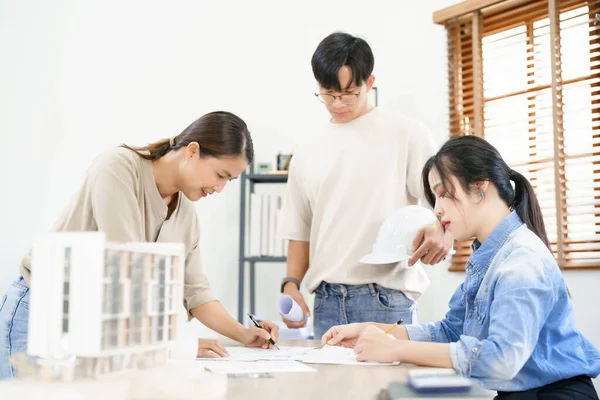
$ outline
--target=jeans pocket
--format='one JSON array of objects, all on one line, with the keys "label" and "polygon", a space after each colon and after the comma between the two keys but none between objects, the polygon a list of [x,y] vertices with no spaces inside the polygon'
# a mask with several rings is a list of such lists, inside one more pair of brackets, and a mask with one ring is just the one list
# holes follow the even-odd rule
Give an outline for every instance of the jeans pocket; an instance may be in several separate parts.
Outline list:
[{"label": "jeans pocket", "polygon": [[326,296],[320,293],[316,293],[315,295],[314,306],[314,311],[315,313],[319,311],[323,306],[325,297]]},{"label": "jeans pocket", "polygon": [[17,304],[10,327],[10,343],[11,353],[15,354],[16,353],[27,351],[28,333],[29,305],[25,302],[22,301]]},{"label": "jeans pocket", "polygon": [[413,302],[409,300],[401,292],[383,291],[378,291],[375,296],[378,304],[381,308],[388,310],[398,310],[409,309]]}]

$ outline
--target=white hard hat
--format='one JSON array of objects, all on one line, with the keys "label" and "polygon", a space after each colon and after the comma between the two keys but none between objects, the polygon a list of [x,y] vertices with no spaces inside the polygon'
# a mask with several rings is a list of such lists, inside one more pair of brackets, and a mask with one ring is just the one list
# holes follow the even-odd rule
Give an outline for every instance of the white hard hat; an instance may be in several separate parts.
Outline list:
[{"label": "white hard hat", "polygon": [[421,206],[413,205],[400,208],[388,217],[381,226],[379,230],[371,253],[361,258],[359,262],[367,264],[385,264],[396,263],[407,260],[412,256],[411,252],[412,243],[419,230],[424,226],[429,225],[437,221],[437,219],[431,210]]}]

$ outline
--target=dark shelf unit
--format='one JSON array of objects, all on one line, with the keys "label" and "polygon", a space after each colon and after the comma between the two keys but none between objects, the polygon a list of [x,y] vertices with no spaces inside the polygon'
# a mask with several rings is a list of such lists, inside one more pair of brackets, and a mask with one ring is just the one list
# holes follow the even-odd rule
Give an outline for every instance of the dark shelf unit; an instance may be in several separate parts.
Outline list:
[{"label": "dark shelf unit", "polygon": [[286,257],[260,256],[246,256],[246,241],[247,221],[251,223],[248,210],[250,210],[250,194],[254,193],[255,184],[287,184],[288,174],[248,174],[245,172],[241,175],[240,216],[239,259],[238,302],[238,321],[243,324],[245,307],[244,301],[245,289],[245,275],[246,263],[249,267],[249,295],[250,299],[249,312],[254,314],[255,310],[255,264],[266,262],[286,262]]}]

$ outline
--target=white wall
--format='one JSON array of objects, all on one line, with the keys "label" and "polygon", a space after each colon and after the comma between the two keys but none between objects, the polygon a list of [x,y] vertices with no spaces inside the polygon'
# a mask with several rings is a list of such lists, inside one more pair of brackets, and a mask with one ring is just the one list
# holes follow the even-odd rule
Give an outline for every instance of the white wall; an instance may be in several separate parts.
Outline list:
[{"label": "white wall", "polygon": [[[91,157],[107,148],[124,142],[137,145],[177,134],[194,119],[207,112],[222,108],[236,113],[246,120],[254,137],[257,160],[274,162],[277,151],[289,152],[297,138],[310,133],[307,126],[327,118],[323,108],[312,95],[315,86],[309,60],[319,40],[337,29],[364,36],[371,43],[376,59],[375,73],[380,103],[422,120],[433,130],[440,144],[447,133],[447,109],[445,36],[443,28],[432,23],[432,11],[454,4],[456,0],[404,1],[306,1],[293,3],[277,1],[163,2],[148,1],[58,2],[0,0],[0,131],[4,151],[0,160],[3,194],[0,201],[4,215],[0,239],[1,252],[0,287],[5,287],[16,275],[20,259],[35,235],[46,231],[80,183]],[[201,221],[203,260],[208,276],[226,308],[236,316],[239,201],[239,182],[232,183],[221,195],[199,201],[197,206]],[[584,272],[577,271],[565,273],[576,309],[578,326],[600,348],[600,319],[588,306],[600,303],[596,287],[600,271]],[[444,265],[429,269],[433,286],[420,302],[421,320],[440,318],[445,313],[447,300],[463,275],[448,273]],[[284,265],[258,265],[258,313],[276,319],[274,304],[278,295],[278,283],[284,272]]]},{"label": "white wall", "polygon": [[[338,29],[365,36],[376,54],[376,72],[380,104],[397,104],[397,109],[426,121],[441,140],[445,134],[446,119],[444,29],[431,23],[431,12],[452,2],[437,1],[410,7],[394,1],[366,2],[303,2],[285,9],[280,1],[248,2],[165,2],[130,1],[80,2],[75,0],[49,3],[40,1],[18,2],[0,1],[0,106],[0,130],[5,148],[0,167],[6,194],[0,199],[5,216],[0,242],[4,257],[0,271],[0,283],[3,288],[15,277],[21,256],[29,247],[34,236],[47,230],[77,188],[92,157],[107,148],[121,143],[142,144],[179,133],[187,124],[204,113],[218,109],[231,110],[247,120],[255,141],[256,160],[274,162],[277,151],[289,152],[297,138],[310,133],[305,127],[328,118],[322,106],[312,96],[315,86],[309,60],[320,39]],[[232,183],[221,195],[199,201],[198,209],[202,225],[203,261],[212,282],[224,305],[234,314],[237,307],[237,265],[239,202],[239,182]],[[277,297],[278,283],[284,272],[284,265],[259,265],[258,311],[268,317],[278,316],[271,306]]]}]

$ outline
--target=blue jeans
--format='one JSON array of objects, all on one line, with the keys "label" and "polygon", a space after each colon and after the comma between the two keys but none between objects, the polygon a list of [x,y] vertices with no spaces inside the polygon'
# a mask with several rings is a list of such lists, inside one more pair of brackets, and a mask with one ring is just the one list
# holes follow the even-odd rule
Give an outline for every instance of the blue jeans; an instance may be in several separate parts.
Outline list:
[{"label": "blue jeans", "polygon": [[412,324],[413,314],[416,310],[416,303],[405,296],[401,291],[385,288],[375,284],[353,285],[330,284],[323,281],[315,292],[314,313],[314,329],[315,339],[319,340],[323,334],[333,326],[359,322],[375,322],[392,324],[402,319],[404,324]]},{"label": "blue jeans", "polygon": [[27,351],[28,315],[29,317],[29,295],[30,291],[24,279],[21,277],[12,283],[6,293],[0,296],[0,380],[4,380],[15,376],[15,370],[10,365],[9,361],[11,356],[17,353]]}]

